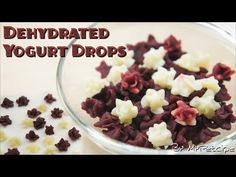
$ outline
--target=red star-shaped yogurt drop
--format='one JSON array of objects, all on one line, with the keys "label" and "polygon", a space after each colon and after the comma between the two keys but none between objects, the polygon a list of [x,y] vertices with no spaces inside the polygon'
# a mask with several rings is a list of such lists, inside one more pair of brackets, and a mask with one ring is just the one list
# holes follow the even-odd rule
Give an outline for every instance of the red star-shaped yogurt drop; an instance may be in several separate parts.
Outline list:
[{"label": "red star-shaped yogurt drop", "polygon": [[213,69],[212,74],[215,78],[216,79],[220,81],[225,80],[229,80],[231,79],[231,75],[232,75],[236,72],[233,70],[228,66],[224,64],[220,63],[219,63],[215,65]]},{"label": "red star-shaped yogurt drop", "polygon": [[125,90],[127,90],[134,94],[138,94],[143,87],[142,80],[139,73],[134,71],[132,72],[129,71],[127,72],[123,74],[122,73],[121,87]]},{"label": "red star-shaped yogurt drop", "polygon": [[171,113],[173,117],[174,117],[176,122],[180,124],[185,126],[188,125],[192,126],[196,125],[196,117],[198,113],[197,109],[191,107],[184,102],[180,100],[176,102],[178,107],[174,110]]}]

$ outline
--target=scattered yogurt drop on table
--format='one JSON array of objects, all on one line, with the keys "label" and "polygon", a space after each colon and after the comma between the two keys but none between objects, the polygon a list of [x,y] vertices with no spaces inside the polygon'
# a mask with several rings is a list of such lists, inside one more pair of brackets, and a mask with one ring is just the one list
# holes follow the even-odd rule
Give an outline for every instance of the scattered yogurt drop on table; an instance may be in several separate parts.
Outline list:
[{"label": "scattered yogurt drop on table", "polygon": [[14,148],[16,148],[22,144],[22,141],[20,137],[14,136],[16,137],[11,137],[8,139],[8,143],[9,147]]},{"label": "scattered yogurt drop on table", "polygon": [[27,145],[26,148],[26,152],[30,154],[35,154],[39,152],[40,148],[39,144],[37,143],[31,143]]},{"label": "scattered yogurt drop on table", "polygon": [[25,118],[21,121],[23,122],[21,123],[23,128],[32,128],[33,126],[33,119],[29,118]]},{"label": "scattered yogurt drop on table", "polygon": [[[0,135],[1,153],[8,155],[31,154],[71,154],[73,149],[67,148],[67,150],[60,152],[55,145],[61,138],[68,139],[72,147],[81,148],[81,143],[80,139],[81,135],[77,133],[78,127],[68,115],[64,115],[62,111],[61,106],[54,96],[51,95],[53,94],[49,94],[44,97],[41,96],[37,97],[33,97],[33,99],[29,101],[29,98],[24,96],[14,100],[18,100],[18,104],[10,109],[5,108],[1,109],[1,117],[4,115],[8,115],[10,120],[11,120],[11,124],[8,124],[9,120],[5,118],[1,120],[0,129]],[[69,139],[71,138],[68,135],[69,130],[73,128],[75,126],[76,130],[70,132],[71,137],[76,140]],[[29,104],[25,105],[26,103],[24,98],[24,97]],[[51,117],[51,113],[54,117],[56,118]],[[5,106],[7,103],[5,100]],[[19,103],[21,106],[17,106]],[[56,110],[53,108],[58,108]],[[7,123],[6,127],[4,125]],[[27,116],[30,115],[31,117]]]},{"label": "scattered yogurt drop on table", "polygon": [[2,130],[0,130],[0,142],[6,141],[8,137],[6,133]]},{"label": "scattered yogurt drop on table", "polygon": [[53,145],[49,146],[46,146],[44,152],[44,154],[49,155],[57,154],[58,152],[57,148]]},{"label": "scattered yogurt drop on table", "polygon": [[46,136],[43,141],[43,142],[45,146],[53,145],[55,141],[53,136]]},{"label": "scattered yogurt drop on table", "polygon": [[60,120],[59,124],[58,122],[58,127],[62,129],[67,129],[69,124],[68,125],[68,121],[64,120]]}]

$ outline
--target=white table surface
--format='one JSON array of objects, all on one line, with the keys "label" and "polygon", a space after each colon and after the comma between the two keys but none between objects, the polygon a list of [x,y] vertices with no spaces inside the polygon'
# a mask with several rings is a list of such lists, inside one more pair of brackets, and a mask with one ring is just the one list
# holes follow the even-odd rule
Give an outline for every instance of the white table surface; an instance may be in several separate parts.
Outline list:
[{"label": "white table surface", "polygon": [[[1,100],[4,97],[16,98],[22,95],[25,95],[30,98],[36,99],[41,98],[48,92],[54,94],[58,99],[56,88],[56,73],[57,65],[59,60],[57,59],[7,59],[3,58],[3,48],[1,47],[1,63],[0,61],[1,68],[0,72],[1,84],[0,82],[1,88],[0,92],[1,96]],[[86,138],[86,135],[82,133],[82,144],[79,150],[82,154],[106,154],[106,152],[98,147]],[[215,23],[218,25],[222,25],[227,28],[231,30],[233,35],[235,35],[235,23]],[[1,24],[0,38],[2,35],[2,25],[27,26],[35,26],[35,24],[19,24],[15,23],[11,24]],[[23,45],[36,44],[31,41],[20,41],[13,40],[10,42]],[[42,41],[36,41],[36,43],[40,44],[44,43],[48,45],[53,43],[57,45],[57,40],[50,41],[46,40]],[[65,24],[61,25],[53,24],[53,27],[62,26],[77,26],[77,24]],[[60,41],[60,45],[65,45],[69,43],[69,40],[63,40],[65,41]],[[36,24],[36,26],[52,26],[48,23],[44,24]],[[87,27],[90,23],[82,24],[83,27]],[[1,45],[5,42],[1,37],[0,41]]]}]

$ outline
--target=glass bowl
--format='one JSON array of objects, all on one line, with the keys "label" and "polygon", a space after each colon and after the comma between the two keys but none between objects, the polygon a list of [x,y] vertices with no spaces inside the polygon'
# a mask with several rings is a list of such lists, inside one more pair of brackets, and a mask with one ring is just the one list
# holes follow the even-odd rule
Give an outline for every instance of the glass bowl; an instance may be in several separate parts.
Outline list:
[{"label": "glass bowl", "polygon": [[[195,154],[204,154],[209,152],[205,149],[201,150],[200,152],[194,151],[190,152],[186,150],[179,151],[175,150],[171,150],[151,149],[132,146],[110,138],[105,135],[93,126],[96,119],[91,118],[85,111],[81,109],[81,102],[85,100],[87,97],[84,90],[85,81],[91,78],[100,76],[95,70],[95,67],[103,60],[110,62],[108,58],[84,58],[86,57],[73,58],[71,54],[71,44],[79,44],[87,46],[110,46],[108,45],[116,46],[130,44],[134,44],[140,41],[146,41],[149,34],[152,34],[156,37],[157,41],[162,41],[170,35],[172,34],[182,41],[182,49],[189,52],[194,52],[199,51],[209,53],[214,60],[211,60],[212,66],[218,62],[222,62],[230,66],[235,69],[236,67],[236,50],[235,52],[236,41],[229,32],[217,26],[210,23],[94,23],[89,27],[106,28],[110,31],[110,35],[108,39],[94,40],[72,40],[70,44],[68,45],[69,49],[65,57],[60,59],[57,70],[57,89],[64,108],[77,123],[86,134],[90,140],[110,153],[119,154],[184,154],[188,153]],[[232,124],[232,129],[229,131],[220,130],[221,135],[214,138],[204,145],[211,146],[230,146],[236,144],[236,128],[235,124]],[[232,97],[230,102],[235,103],[236,94],[236,81],[234,76],[226,85]],[[233,110],[235,115],[235,109],[236,105],[234,104]],[[221,152],[210,152],[213,153],[223,153]],[[212,71],[210,67],[208,71]]]}]

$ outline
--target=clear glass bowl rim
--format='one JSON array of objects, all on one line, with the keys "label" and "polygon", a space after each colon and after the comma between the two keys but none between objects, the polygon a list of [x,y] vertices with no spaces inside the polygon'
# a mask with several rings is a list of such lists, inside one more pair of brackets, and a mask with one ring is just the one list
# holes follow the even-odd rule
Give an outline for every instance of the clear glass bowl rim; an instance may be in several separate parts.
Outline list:
[{"label": "clear glass bowl rim", "polygon": [[[68,52],[66,52],[65,57],[61,57],[58,64],[57,68],[56,79],[56,83],[57,91],[63,107],[76,122],[80,128],[84,131],[90,140],[91,140],[100,147],[113,154],[170,154],[188,154],[190,153],[186,149],[180,152],[170,149],[166,150],[158,149],[153,149],[145,148],[134,146],[112,139],[97,131],[93,128],[88,126],[82,122],[77,114],[73,110],[70,104],[65,95],[63,88],[62,78],[63,68],[65,61]],[[219,26],[212,23],[194,23],[195,25],[199,25],[204,27],[215,31],[222,35],[223,37],[229,41],[236,47],[236,40],[230,32],[223,28]],[[229,146],[236,142],[236,132],[234,132],[229,135],[214,142],[203,144],[209,146]],[[68,45],[68,51],[71,47],[78,39],[73,39]],[[208,154],[210,153],[203,149],[200,154]],[[99,23],[94,23],[87,27],[94,27]],[[189,154],[195,154],[199,154],[199,152],[192,152]],[[217,154],[222,152],[213,152],[213,154]]]}]

